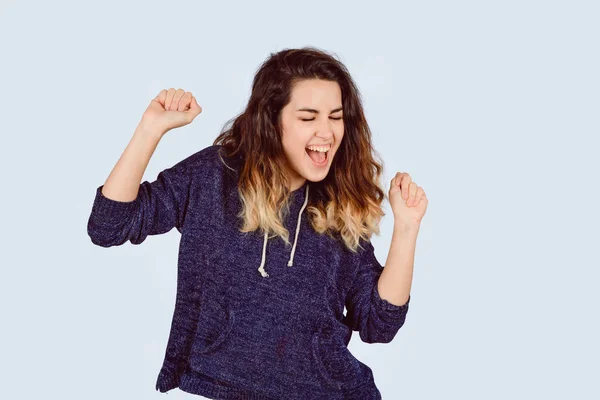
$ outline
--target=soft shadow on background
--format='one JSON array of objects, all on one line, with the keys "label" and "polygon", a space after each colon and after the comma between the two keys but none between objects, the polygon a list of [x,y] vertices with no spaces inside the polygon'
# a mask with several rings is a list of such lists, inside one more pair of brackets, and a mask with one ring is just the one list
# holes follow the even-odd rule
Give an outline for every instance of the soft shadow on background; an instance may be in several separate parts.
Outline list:
[{"label": "soft shadow on background", "polygon": [[[126,146],[149,101],[163,88],[182,88],[193,93],[204,110],[191,125],[167,132],[151,160],[143,180],[154,180],[158,172],[212,143],[225,122],[243,109],[255,71],[270,52],[309,44],[335,53],[345,63],[360,88],[376,149],[384,160],[386,188],[396,171],[407,172],[426,191],[430,204],[422,224],[417,245],[411,307],[405,324],[391,344],[364,344],[355,332],[349,350],[372,369],[384,399],[600,399],[600,390],[591,380],[598,377],[598,289],[599,274],[598,149],[600,93],[599,4],[592,1],[518,1],[492,2],[460,1],[390,2],[163,2],[4,2],[0,8],[2,144],[2,202],[1,301],[3,324],[0,343],[4,399],[103,399],[198,398],[176,389],[164,395],[153,389],[165,351],[175,299],[179,232],[150,237],[140,245],[101,248],[92,244],[85,230],[96,188],[103,183]],[[385,262],[394,221],[387,203],[381,236],[372,238],[379,261]]]}]

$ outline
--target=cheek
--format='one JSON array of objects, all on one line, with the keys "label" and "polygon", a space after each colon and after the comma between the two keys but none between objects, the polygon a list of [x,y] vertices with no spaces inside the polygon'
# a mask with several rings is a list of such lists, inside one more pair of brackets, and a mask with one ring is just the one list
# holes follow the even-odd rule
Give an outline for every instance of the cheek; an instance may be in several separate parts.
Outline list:
[{"label": "cheek", "polygon": [[336,131],[335,135],[337,143],[341,142],[344,136],[344,129],[343,127],[338,131]]},{"label": "cheek", "polygon": [[305,146],[309,138],[304,136],[302,132],[293,130],[289,130],[282,134],[282,143],[284,151],[289,158],[294,159],[298,159],[307,155],[305,150]]}]

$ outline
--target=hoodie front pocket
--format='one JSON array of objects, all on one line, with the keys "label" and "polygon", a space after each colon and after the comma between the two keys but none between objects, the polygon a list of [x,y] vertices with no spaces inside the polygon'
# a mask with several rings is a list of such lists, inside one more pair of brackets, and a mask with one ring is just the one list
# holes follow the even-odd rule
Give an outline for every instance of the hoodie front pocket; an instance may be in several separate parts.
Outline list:
[{"label": "hoodie front pocket", "polygon": [[312,356],[317,370],[324,383],[336,389],[352,389],[362,384],[359,379],[361,372],[360,362],[355,358],[344,344],[333,336],[319,332],[312,335]]},{"label": "hoodie front pocket", "polygon": [[202,286],[202,291],[198,318],[192,350],[197,353],[205,354],[215,350],[228,339],[235,320],[235,314],[221,298],[217,297],[213,285],[210,281],[205,281]]}]

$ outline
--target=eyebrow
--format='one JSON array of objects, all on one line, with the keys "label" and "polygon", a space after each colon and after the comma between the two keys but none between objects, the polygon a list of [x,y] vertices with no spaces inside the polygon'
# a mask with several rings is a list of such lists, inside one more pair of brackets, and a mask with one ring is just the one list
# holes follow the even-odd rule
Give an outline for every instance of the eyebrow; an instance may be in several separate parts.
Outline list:
[{"label": "eyebrow", "polygon": [[[305,111],[317,114],[319,113],[319,111],[315,109],[309,108],[302,108],[300,109],[295,110],[298,111]],[[331,114],[342,110],[342,106],[331,111]]]}]

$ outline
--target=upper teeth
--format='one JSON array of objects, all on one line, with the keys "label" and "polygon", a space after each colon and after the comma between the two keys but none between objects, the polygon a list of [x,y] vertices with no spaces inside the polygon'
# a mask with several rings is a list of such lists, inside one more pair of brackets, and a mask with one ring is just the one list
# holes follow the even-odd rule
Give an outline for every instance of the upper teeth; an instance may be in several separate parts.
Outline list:
[{"label": "upper teeth", "polygon": [[326,146],[312,146],[306,147],[309,149],[315,151],[322,152],[326,152],[329,150],[330,146],[330,145]]}]

